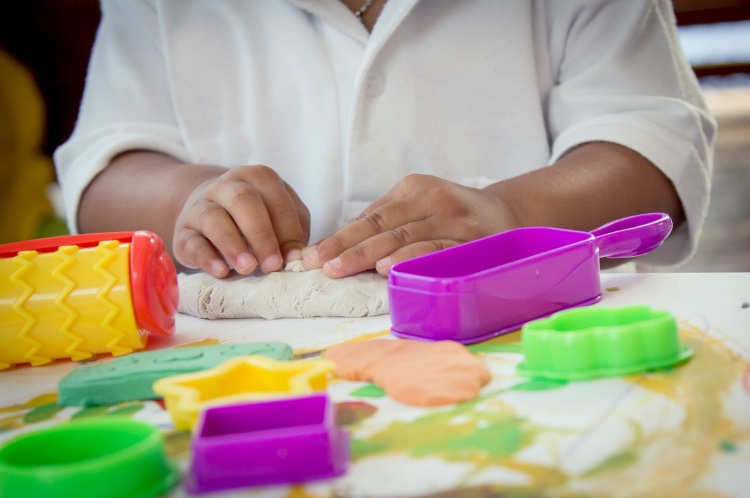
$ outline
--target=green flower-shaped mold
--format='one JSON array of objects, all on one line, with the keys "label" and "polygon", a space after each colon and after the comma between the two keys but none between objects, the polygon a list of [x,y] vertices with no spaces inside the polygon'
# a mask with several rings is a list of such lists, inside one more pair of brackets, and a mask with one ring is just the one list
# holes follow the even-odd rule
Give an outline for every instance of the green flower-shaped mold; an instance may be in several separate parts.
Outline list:
[{"label": "green flower-shaped mold", "polygon": [[517,373],[524,376],[571,380],[582,380],[599,377],[626,375],[671,366],[686,360],[692,355],[692,350],[680,344],[679,331],[674,316],[669,312],[653,310],[647,306],[631,306],[620,308],[576,308],[563,311],[546,318],[527,323],[522,329],[522,342],[525,359],[517,368]]}]

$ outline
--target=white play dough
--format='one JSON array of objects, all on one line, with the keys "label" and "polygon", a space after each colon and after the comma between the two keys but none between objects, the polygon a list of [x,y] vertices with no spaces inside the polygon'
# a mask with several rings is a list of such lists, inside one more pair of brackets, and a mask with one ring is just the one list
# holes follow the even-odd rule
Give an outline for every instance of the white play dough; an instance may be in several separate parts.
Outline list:
[{"label": "white play dough", "polygon": [[212,319],[261,317],[267,319],[320,317],[325,316],[358,317],[388,314],[387,279],[374,272],[367,272],[340,279],[330,279],[320,269],[305,271],[300,261],[293,261],[281,272],[243,276],[236,274],[224,279],[218,279],[206,273],[179,274],[179,312],[199,317]]}]

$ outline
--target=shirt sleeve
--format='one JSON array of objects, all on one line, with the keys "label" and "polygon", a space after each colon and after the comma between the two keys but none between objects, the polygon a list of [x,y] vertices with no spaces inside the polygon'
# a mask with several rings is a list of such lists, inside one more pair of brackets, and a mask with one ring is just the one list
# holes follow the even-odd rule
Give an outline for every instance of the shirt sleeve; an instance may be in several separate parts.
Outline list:
[{"label": "shirt sleeve", "polygon": [[186,161],[188,155],[179,130],[170,95],[166,64],[160,42],[160,32],[156,6],[146,0],[101,0],[102,17],[93,48],[77,123],[71,137],[54,152],[54,159],[69,227],[72,233],[76,233],[78,208],[82,193],[96,175],[102,171],[116,154],[135,149],[156,150]]},{"label": "shirt sleeve", "polygon": [[554,5],[548,19],[549,45],[556,81],[548,100],[548,120],[552,141],[552,162],[580,144],[593,141],[614,142],[636,151],[656,165],[673,183],[684,207],[688,222],[675,231],[660,249],[641,258],[648,264],[668,266],[686,261],[694,252],[708,207],[716,124],[706,107],[696,78],[681,49],[671,4],[668,0],[594,1],[549,2]]}]

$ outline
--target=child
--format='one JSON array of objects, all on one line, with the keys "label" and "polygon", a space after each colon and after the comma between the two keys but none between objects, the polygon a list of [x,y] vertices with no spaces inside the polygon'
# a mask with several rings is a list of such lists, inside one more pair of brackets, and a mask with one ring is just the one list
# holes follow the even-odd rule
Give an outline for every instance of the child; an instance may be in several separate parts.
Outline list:
[{"label": "child", "polygon": [[301,258],[307,268],[321,267],[335,279],[373,268],[384,274],[398,261],[517,227],[539,225],[589,230],[617,218],[644,212],[667,212],[678,227],[662,248],[644,258],[654,264],[676,264],[689,258],[695,247],[707,208],[715,125],[704,104],[695,77],[680,51],[669,0],[604,0],[504,2],[481,0],[454,2],[406,0],[294,0],[270,2],[171,0],[102,0],[103,17],[92,56],[77,129],[54,154],[72,231],[148,229],[158,232],[183,268],[200,268],[222,278],[233,268],[241,274],[278,271],[288,261]]}]

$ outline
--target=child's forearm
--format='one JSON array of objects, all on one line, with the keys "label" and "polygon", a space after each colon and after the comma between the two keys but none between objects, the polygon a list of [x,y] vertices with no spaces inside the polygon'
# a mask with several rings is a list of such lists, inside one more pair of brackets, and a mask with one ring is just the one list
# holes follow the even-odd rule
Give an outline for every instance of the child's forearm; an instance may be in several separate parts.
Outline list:
[{"label": "child's forearm", "polygon": [[131,151],[115,157],[107,168],[96,177],[83,194],[78,213],[78,225],[81,232],[94,232],[136,230],[151,230],[162,238],[169,253],[173,255],[172,239],[176,220],[187,197],[198,185],[225,172],[225,168],[202,165],[187,165],[169,156],[159,153],[147,151]]},{"label": "child's forearm", "polygon": [[611,221],[646,212],[666,212],[677,226],[685,220],[680,200],[670,180],[652,163],[632,150],[610,143],[591,142],[576,148],[553,165],[479,189],[470,188],[428,175],[409,175],[383,196],[371,204],[359,217],[338,230],[335,234],[303,251],[303,264],[309,269],[322,267],[329,277],[340,278],[372,268],[385,275],[393,265],[401,261],[497,233],[526,226],[545,226],[590,231]]},{"label": "child's forearm", "polygon": [[553,165],[486,187],[509,204],[524,226],[549,226],[588,231],[616,219],[642,212],[665,212],[671,216],[676,227],[684,221],[683,207],[671,181],[647,159],[630,149],[613,143],[593,142],[582,145],[568,153]]},{"label": "child's forearm", "polygon": [[185,268],[200,268],[220,278],[229,275],[231,267],[241,274],[251,274],[258,266],[265,273],[282,269],[284,262],[294,258],[308,242],[310,222],[309,211],[294,190],[271,168],[261,165],[227,168],[196,164],[185,164],[171,157],[148,151],[133,151],[118,156],[90,185],[84,194],[79,211],[79,226],[82,231],[102,231],[149,230],[158,234],[163,240],[175,262]]}]

